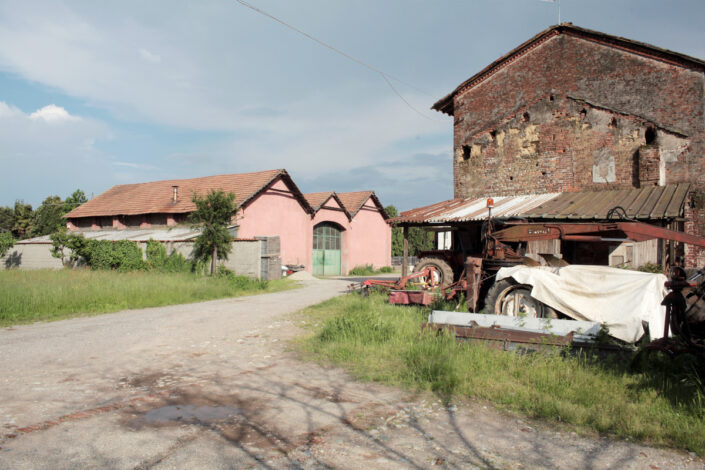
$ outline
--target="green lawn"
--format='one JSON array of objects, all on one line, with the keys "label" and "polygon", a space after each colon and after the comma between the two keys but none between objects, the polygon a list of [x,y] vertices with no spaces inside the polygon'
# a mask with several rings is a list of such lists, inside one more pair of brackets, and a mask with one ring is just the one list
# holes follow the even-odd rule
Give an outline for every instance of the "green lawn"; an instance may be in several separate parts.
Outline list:
[{"label": "green lawn", "polygon": [[279,291],[296,287],[296,283],[288,280],[260,281],[238,276],[212,278],[190,273],[162,273],[138,271],[124,272],[79,269],[25,271],[17,270],[0,271],[0,326],[4,326],[118,311],[126,309],[160,306]]},{"label": "green lawn", "polygon": [[569,355],[559,349],[545,353],[523,355],[490,349],[481,344],[457,343],[451,335],[422,335],[419,327],[429,311],[419,308],[388,305],[385,296],[372,294],[369,298],[354,294],[336,298],[304,310],[301,314],[310,328],[310,333],[297,344],[305,356],[325,363],[343,366],[360,379],[431,391],[447,400],[467,397],[492,403],[498,407],[571,427],[583,432],[593,432],[705,453],[705,417],[703,383],[692,376],[679,377],[654,368],[648,373],[632,373],[626,363],[601,360],[592,357]]}]

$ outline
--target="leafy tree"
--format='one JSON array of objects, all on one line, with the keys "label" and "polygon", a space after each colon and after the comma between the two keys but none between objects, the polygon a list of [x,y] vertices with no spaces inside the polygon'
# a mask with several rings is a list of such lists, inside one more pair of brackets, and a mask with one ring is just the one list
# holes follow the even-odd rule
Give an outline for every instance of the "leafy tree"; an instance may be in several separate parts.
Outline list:
[{"label": "leafy tree", "polygon": [[228,226],[237,209],[235,202],[235,195],[231,192],[226,193],[221,190],[211,190],[204,198],[194,193],[192,199],[197,209],[189,216],[194,228],[201,229],[201,234],[196,238],[194,246],[194,259],[201,261],[211,258],[211,276],[215,276],[217,259],[226,259],[232,247],[232,236],[228,230]]},{"label": "leafy tree", "polygon": [[69,212],[80,205],[88,201],[87,197],[83,191],[78,189],[72,193],[64,202],[63,210],[64,214]]},{"label": "leafy tree", "polygon": [[15,218],[14,209],[11,207],[0,207],[0,232],[7,231],[12,231],[15,222]]},{"label": "leafy tree", "polygon": [[37,209],[33,214],[33,220],[31,230],[31,235],[35,237],[51,234],[64,227],[65,223],[63,216],[65,213],[64,204],[59,196],[48,196]]},{"label": "leafy tree", "polygon": [[71,234],[67,233],[66,228],[62,229],[51,234],[50,237],[52,244],[51,253],[53,257],[61,259],[63,266],[71,266],[77,262],[81,257],[88,243],[82,234]]},{"label": "leafy tree", "polygon": [[[410,227],[408,235],[409,247],[409,256],[415,256],[421,251],[433,249],[434,245],[434,238],[433,233],[425,230],[419,227]],[[392,256],[403,256],[403,229],[400,227],[394,227],[392,230]],[[384,209],[390,217],[394,217],[398,216],[398,211],[395,206],[389,205]]]},{"label": "leafy tree", "polygon": [[0,257],[4,256],[7,251],[14,246],[16,240],[14,238],[11,233],[6,231],[7,232],[0,232]]},{"label": "leafy tree", "polygon": [[15,219],[12,230],[14,237],[21,239],[29,237],[32,229],[33,215],[32,207],[30,204],[26,204],[21,200],[16,200],[14,207],[14,213]]}]

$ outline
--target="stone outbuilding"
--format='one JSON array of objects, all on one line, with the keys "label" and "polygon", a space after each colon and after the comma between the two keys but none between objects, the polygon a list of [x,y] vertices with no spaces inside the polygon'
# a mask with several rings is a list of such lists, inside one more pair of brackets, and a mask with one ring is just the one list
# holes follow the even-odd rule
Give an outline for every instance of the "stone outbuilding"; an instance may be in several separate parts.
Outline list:
[{"label": "stone outbuilding", "polygon": [[[440,204],[437,208],[455,208],[491,197],[495,198],[588,192],[583,201],[595,201],[595,207],[583,204],[580,213],[569,211],[567,206],[551,213],[558,220],[605,218],[609,209],[619,204],[626,205],[624,215],[697,235],[705,235],[705,200],[702,191],[705,186],[705,61],[639,42],[563,23],[546,29],[478,72],[436,103],[432,108],[454,117],[453,161],[454,199]],[[682,255],[688,266],[705,265],[705,251],[687,245],[668,249],[671,256]],[[434,210],[434,205],[401,214],[401,224],[435,225],[419,215]],[[644,253],[641,259],[660,263],[666,259],[666,245],[656,243]],[[610,253],[621,248],[619,242],[606,245],[600,264],[611,263]],[[510,216],[531,219],[539,202],[523,211],[512,212]],[[658,197],[679,199],[643,200],[654,187],[663,188]],[[610,199],[609,191],[621,191],[619,201]],[[630,264],[625,254],[614,258]],[[669,212],[657,211],[667,206],[678,210]],[[642,214],[645,207],[655,209],[654,213]]]}]

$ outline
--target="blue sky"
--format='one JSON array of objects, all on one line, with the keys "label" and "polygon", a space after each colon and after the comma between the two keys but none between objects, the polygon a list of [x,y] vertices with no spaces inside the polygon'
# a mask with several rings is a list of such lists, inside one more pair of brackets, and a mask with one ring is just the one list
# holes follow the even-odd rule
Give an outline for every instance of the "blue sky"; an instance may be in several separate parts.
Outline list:
[{"label": "blue sky", "polygon": [[[452,119],[428,108],[477,71],[545,28],[557,22],[557,4],[535,0],[381,0],[336,1],[328,0],[248,0],[252,4],[413,86],[392,82],[405,99],[425,115],[421,116],[396,96],[378,74],[350,61],[232,0],[123,2],[9,0],[0,4],[0,205],[12,205],[17,198],[36,206],[49,194],[65,197],[78,188],[96,195],[116,184],[286,168],[303,192],[375,189],[383,204],[393,204],[403,210],[452,198]],[[562,0],[561,19],[584,27],[641,41],[705,59],[705,5],[704,1]]]}]

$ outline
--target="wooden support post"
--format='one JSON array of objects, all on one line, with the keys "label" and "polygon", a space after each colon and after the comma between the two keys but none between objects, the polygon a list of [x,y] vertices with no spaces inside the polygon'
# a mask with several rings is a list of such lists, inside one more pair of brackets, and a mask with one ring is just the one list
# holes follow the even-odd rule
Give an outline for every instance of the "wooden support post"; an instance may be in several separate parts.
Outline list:
[{"label": "wooden support post", "polygon": [[409,274],[408,263],[408,230],[409,230],[408,226],[403,226],[403,251],[402,270],[401,277],[405,277]]}]

